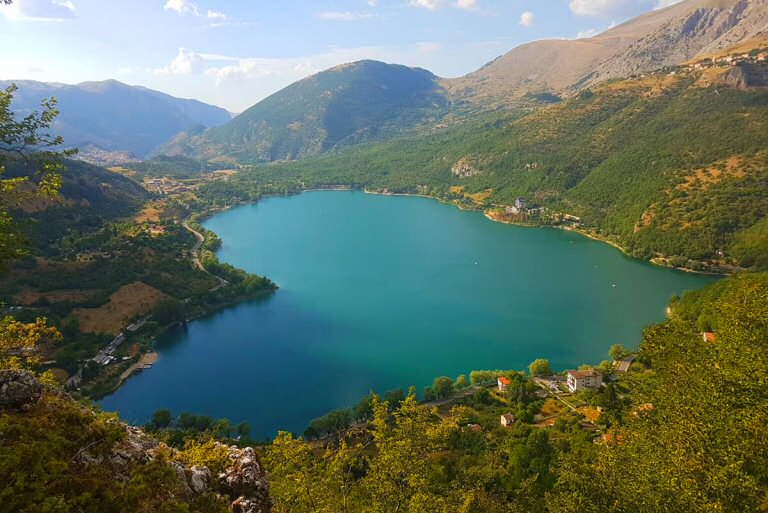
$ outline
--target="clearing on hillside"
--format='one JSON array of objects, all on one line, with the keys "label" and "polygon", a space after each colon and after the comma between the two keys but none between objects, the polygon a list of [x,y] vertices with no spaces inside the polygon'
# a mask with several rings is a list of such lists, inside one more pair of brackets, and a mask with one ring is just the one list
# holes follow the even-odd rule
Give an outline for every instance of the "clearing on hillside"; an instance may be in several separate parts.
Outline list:
[{"label": "clearing on hillside", "polygon": [[98,308],[74,310],[74,314],[80,322],[82,332],[118,334],[129,320],[137,315],[147,313],[159,302],[170,298],[169,296],[150,286],[138,281],[122,287],[110,296],[109,302]]}]

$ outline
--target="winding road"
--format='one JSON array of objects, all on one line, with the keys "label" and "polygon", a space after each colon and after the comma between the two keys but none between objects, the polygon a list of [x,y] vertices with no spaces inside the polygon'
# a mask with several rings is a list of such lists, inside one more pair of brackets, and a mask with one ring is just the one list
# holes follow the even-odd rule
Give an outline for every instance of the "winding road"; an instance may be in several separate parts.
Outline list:
[{"label": "winding road", "polygon": [[197,241],[191,250],[193,262],[198,269],[212,276],[218,280],[219,284],[210,290],[213,291],[229,286],[229,282],[226,280],[208,271],[203,265],[200,259],[200,250],[205,240],[205,236],[188,225],[187,221],[182,222],[184,228],[196,236]]}]

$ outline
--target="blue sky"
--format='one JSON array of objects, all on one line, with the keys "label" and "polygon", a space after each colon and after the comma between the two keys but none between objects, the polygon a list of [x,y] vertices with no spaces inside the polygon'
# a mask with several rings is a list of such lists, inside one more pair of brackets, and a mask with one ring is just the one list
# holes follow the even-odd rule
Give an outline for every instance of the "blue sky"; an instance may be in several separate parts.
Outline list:
[{"label": "blue sky", "polygon": [[588,36],[638,14],[676,2],[672,0],[130,0],[16,0],[12,6],[0,6],[0,79],[29,79],[69,83],[114,78],[130,84],[141,85],[186,98],[196,98],[238,112],[296,80],[335,65],[366,58],[423,67],[443,77],[455,77],[468,73],[523,42],[546,38],[571,38]]}]

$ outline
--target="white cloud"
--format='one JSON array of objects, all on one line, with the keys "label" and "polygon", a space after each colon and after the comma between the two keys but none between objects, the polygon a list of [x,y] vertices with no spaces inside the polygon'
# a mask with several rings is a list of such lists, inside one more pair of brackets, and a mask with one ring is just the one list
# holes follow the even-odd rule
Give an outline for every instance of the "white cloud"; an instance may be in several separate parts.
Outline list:
[{"label": "white cloud", "polygon": [[17,0],[10,5],[4,5],[0,6],[0,13],[7,19],[11,21],[61,21],[75,19],[76,8],[75,4],[69,0]]},{"label": "white cloud", "polygon": [[422,8],[434,11],[441,7],[445,1],[441,0],[409,0],[410,5],[414,7]]},{"label": "white cloud", "polygon": [[530,11],[526,11],[521,14],[519,22],[520,26],[528,27],[532,26],[535,22],[535,14]]},{"label": "white cloud", "polygon": [[599,31],[598,30],[594,28],[590,28],[590,29],[578,32],[576,36],[576,39],[582,39],[589,38],[593,37],[599,33]]},{"label": "white cloud", "polygon": [[204,56],[186,48],[179,48],[177,56],[172,60],[170,64],[162,68],[155,69],[153,73],[162,74],[187,75],[203,71],[203,64],[206,59]]},{"label": "white cloud", "polygon": [[478,0],[457,0],[456,7],[463,10],[475,10],[479,7]]},{"label": "white cloud", "polygon": [[189,14],[198,17],[202,17],[221,22],[227,19],[227,15],[221,12],[209,9],[203,9],[189,0],[167,0],[167,1],[163,8],[168,11],[174,11],[180,14]]},{"label": "white cloud", "polygon": [[318,14],[317,17],[324,20],[341,21],[355,21],[373,18],[375,14],[364,12],[338,11],[326,11]]},{"label": "white cloud", "polygon": [[182,14],[188,13],[196,16],[200,16],[200,12],[196,5],[188,0],[168,0],[164,6],[164,9],[167,10],[175,11]]},{"label": "white cloud", "polygon": [[479,0],[409,0],[409,4],[413,7],[421,8],[433,11],[440,9],[447,5],[450,5],[458,9],[469,11],[476,11],[480,9],[480,4]]},{"label": "white cloud", "polygon": [[216,20],[220,20],[222,21],[227,19],[227,17],[224,13],[216,11],[214,11],[209,9],[207,12],[207,18],[210,19]]},{"label": "white cloud", "polygon": [[378,5],[378,0],[368,0],[367,2],[369,6],[373,7],[377,7]]}]

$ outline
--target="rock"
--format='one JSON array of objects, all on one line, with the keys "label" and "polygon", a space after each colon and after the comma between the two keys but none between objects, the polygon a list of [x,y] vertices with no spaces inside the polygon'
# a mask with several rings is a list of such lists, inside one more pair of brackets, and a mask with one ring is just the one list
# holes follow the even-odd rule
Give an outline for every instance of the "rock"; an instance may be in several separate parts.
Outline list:
[{"label": "rock", "polygon": [[33,407],[42,397],[43,389],[43,385],[29,372],[17,370],[0,370],[0,410],[27,411]]},{"label": "rock", "polygon": [[241,496],[237,499],[231,503],[230,508],[234,513],[265,513],[269,511],[269,509],[263,509],[262,505],[257,502],[247,498]]},{"label": "rock", "polygon": [[481,173],[475,168],[474,168],[468,157],[463,157],[453,165],[452,170],[452,174],[460,178],[467,178],[475,176]]},{"label": "rock", "polygon": [[211,481],[211,471],[206,467],[192,466],[186,473],[186,480],[192,492],[198,495],[202,494],[208,490],[209,484]]},{"label": "rock", "polygon": [[271,509],[271,501],[269,495],[269,487],[266,475],[258,456],[253,448],[248,447],[241,449],[233,446],[229,448],[231,464],[219,477],[220,487],[231,497],[239,497],[230,505],[233,511],[248,513],[268,513]]},{"label": "rock", "polygon": [[756,64],[744,63],[732,67],[724,76],[724,81],[727,85],[742,90],[747,90],[755,88],[761,88],[768,87],[768,64]]}]

